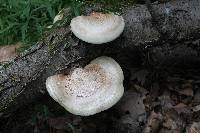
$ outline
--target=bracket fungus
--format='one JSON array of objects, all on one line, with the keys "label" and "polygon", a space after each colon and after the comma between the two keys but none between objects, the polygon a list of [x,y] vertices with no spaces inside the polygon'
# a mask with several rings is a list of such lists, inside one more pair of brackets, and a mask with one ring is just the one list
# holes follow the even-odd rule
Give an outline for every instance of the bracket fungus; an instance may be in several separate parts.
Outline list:
[{"label": "bracket fungus", "polygon": [[96,44],[100,44],[109,42],[117,38],[123,31],[125,24],[123,17],[121,16],[116,15],[112,13],[108,13],[104,14],[99,12],[93,12],[89,15],[91,16],[79,16],[72,19],[70,24],[72,32],[76,35],[75,36],[84,41],[89,43]]},{"label": "bracket fungus", "polygon": [[64,75],[60,74],[49,77],[46,81],[46,86],[47,90],[52,98],[60,104],[68,111],[76,115],[87,116],[95,114],[105,110],[111,107],[119,101],[122,96],[124,92],[123,82],[124,78],[123,72],[121,68],[117,62],[113,59],[109,57],[103,56],[97,58],[92,61],[88,65],[83,68],[76,68],[72,73],[68,75]]}]

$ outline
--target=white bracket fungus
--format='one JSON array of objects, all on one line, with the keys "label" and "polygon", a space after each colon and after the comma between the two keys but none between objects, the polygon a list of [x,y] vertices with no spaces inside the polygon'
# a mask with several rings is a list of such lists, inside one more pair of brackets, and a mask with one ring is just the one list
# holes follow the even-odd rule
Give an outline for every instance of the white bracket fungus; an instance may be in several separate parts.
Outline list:
[{"label": "white bracket fungus", "polygon": [[124,78],[122,70],[118,63],[113,59],[109,57],[102,56],[97,58],[84,68],[77,68],[69,75],[60,75],[62,74],[52,76],[47,79],[46,84],[47,90],[52,98],[60,104],[67,110],[73,114],[77,115],[86,116],[92,115],[98,113],[107,109],[111,107],[116,103],[117,103],[122,96],[124,92],[123,81]]},{"label": "white bracket fungus", "polygon": [[72,19],[70,24],[72,32],[76,35],[75,36],[84,41],[89,43],[96,44],[100,44],[104,43],[109,42],[117,38],[123,31],[125,24],[123,17],[121,16],[116,15],[112,13],[109,13],[105,14],[97,12],[94,12],[89,15],[91,16],[79,16]]}]

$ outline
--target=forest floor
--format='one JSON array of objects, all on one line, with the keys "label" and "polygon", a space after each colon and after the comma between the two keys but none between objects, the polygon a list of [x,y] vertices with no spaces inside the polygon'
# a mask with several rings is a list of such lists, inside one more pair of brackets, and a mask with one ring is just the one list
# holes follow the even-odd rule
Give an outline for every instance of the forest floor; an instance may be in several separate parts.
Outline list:
[{"label": "forest floor", "polygon": [[[195,75],[192,75],[194,78],[184,75],[166,75],[165,81],[160,80],[147,85],[143,85],[144,80],[148,80],[148,71],[144,69],[136,72],[124,81],[125,93],[122,99],[115,105],[111,108],[107,110],[89,117],[84,117],[73,115],[68,112],[51,98],[48,94],[29,105],[23,107],[12,113],[0,113],[0,133],[142,133],[200,133],[200,82],[200,78]],[[29,24],[27,27],[19,28],[28,21],[21,16],[20,24],[16,26],[14,30],[19,30],[19,32],[14,34],[18,35],[18,38],[14,38],[0,39],[1,44],[5,44],[17,42],[36,41],[34,40],[29,40],[28,33],[26,34]],[[49,15],[48,19],[43,28],[37,22],[38,27],[43,29],[38,29],[37,33],[41,34],[42,30],[49,24],[53,17]],[[3,38],[13,31],[9,29],[1,30],[1,34],[0,38]],[[54,10],[44,12],[47,14],[50,12],[54,14]],[[116,3],[114,0],[110,0],[110,4]],[[5,27],[7,26],[6,19],[11,19],[7,17],[5,20]],[[44,10],[38,10],[37,15]],[[14,17],[19,18],[20,13]],[[78,9],[75,9],[74,12],[75,14]],[[181,73],[185,73],[184,69]],[[11,40],[9,42],[5,40]]]},{"label": "forest floor", "polygon": [[[62,107],[53,100],[50,96],[46,95],[34,103],[21,108],[15,112],[10,114],[0,114],[0,132],[3,133],[104,133],[142,133],[199,133],[200,129],[200,82],[192,80],[183,80],[172,78],[167,84],[161,84],[155,83],[149,88],[144,88],[138,85],[134,82],[129,86],[120,102],[111,108],[95,115],[87,117],[83,117],[70,114]],[[145,71],[141,71],[139,76],[143,77],[144,72]]]}]

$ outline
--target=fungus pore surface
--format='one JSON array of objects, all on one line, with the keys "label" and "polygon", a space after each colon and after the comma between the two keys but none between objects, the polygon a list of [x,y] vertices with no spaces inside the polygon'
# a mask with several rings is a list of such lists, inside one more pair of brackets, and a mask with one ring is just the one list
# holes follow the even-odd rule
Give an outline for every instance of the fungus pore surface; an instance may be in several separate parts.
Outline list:
[{"label": "fungus pore surface", "polygon": [[103,57],[98,58],[94,60],[88,65],[83,68],[76,68],[72,73],[68,75],[64,75],[60,74],[49,77],[46,82],[46,86],[49,93],[52,98],[63,106],[67,110],[72,113],[78,115],[86,116],[98,113],[109,108],[115,104],[122,96],[124,91],[123,82],[123,73],[120,67],[116,61],[109,57]]}]

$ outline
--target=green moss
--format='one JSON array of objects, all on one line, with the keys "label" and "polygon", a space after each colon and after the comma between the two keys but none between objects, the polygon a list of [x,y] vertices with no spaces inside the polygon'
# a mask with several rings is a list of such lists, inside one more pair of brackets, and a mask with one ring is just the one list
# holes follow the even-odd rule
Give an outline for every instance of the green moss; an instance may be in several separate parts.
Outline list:
[{"label": "green moss", "polygon": [[14,61],[12,60],[10,61],[6,61],[0,62],[0,69],[2,67],[6,68],[10,65],[14,63]]},{"label": "green moss", "polygon": [[49,55],[53,55],[54,53],[54,48],[55,48],[54,44],[48,44],[48,53]]}]

